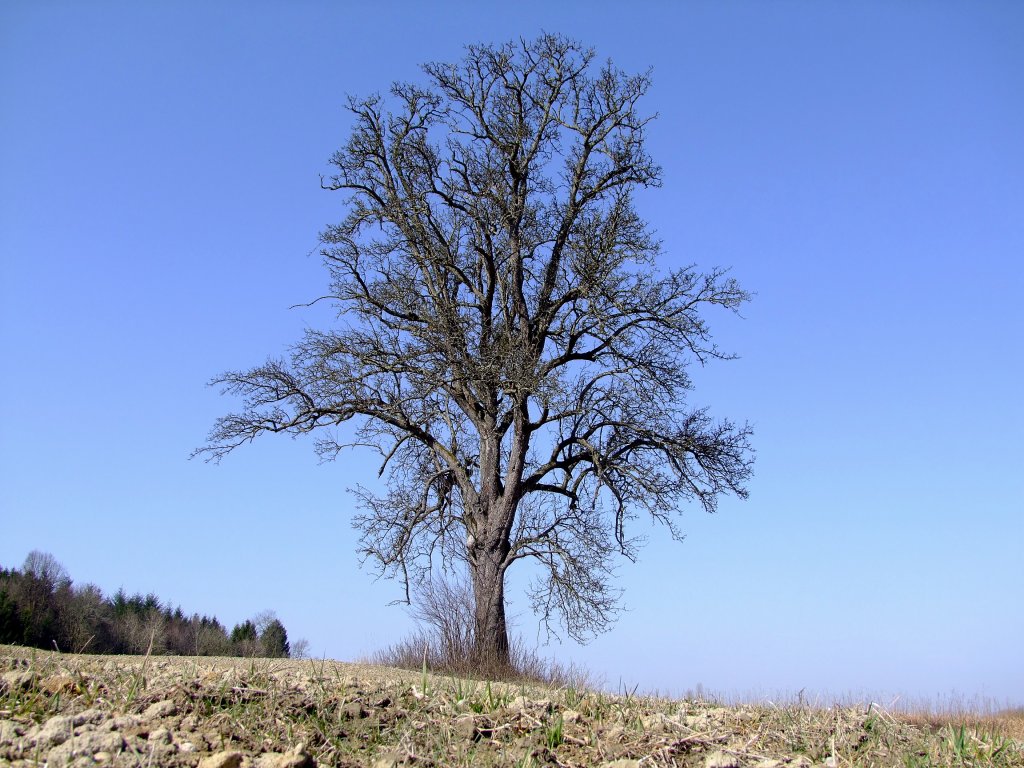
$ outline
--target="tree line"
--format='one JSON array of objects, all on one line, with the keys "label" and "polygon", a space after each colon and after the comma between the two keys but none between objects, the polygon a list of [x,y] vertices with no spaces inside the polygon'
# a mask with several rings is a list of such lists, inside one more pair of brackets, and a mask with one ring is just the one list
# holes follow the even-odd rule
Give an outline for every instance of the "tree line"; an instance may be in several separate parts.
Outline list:
[{"label": "tree line", "polygon": [[305,639],[290,645],[285,627],[271,611],[263,612],[228,630],[217,618],[198,614],[186,615],[180,607],[173,608],[153,594],[128,594],[122,588],[109,598],[94,584],[75,585],[62,564],[52,555],[34,550],[27,557],[21,569],[0,567],[0,643],[79,653],[270,657],[282,658],[305,655]]}]

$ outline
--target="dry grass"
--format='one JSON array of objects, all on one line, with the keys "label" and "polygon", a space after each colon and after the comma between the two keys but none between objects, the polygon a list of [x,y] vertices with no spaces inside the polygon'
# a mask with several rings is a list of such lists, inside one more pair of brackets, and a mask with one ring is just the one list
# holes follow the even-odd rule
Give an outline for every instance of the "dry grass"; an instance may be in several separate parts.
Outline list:
[{"label": "dry grass", "polygon": [[589,677],[585,670],[575,667],[567,667],[545,658],[518,641],[512,643],[509,663],[481,661],[474,657],[472,648],[469,644],[456,646],[438,643],[437,638],[421,631],[374,654],[367,662],[379,666],[409,670],[453,677],[504,682],[537,684],[555,687],[586,687]]},{"label": "dry grass", "polygon": [[575,667],[566,667],[544,658],[518,638],[511,641],[509,660],[482,658],[476,648],[474,606],[471,586],[467,578],[451,574],[428,579],[417,586],[411,612],[420,629],[408,637],[374,654],[370,661],[378,665],[453,676],[496,681],[538,683],[556,687],[563,686],[583,687],[589,681],[585,671]]},{"label": "dry grass", "polygon": [[99,724],[88,728],[118,728],[125,739],[121,751],[103,758],[109,766],[197,766],[203,758],[237,752],[240,768],[260,768],[287,752],[306,764],[392,768],[399,766],[576,766],[738,768],[901,766],[908,768],[1024,767],[1024,742],[1019,741],[1020,711],[969,722],[920,722],[876,708],[751,705],[719,706],[709,702],[608,694],[576,687],[504,683],[320,661],[67,656],[8,648],[0,651],[0,735],[0,760],[22,768],[42,766],[49,755],[39,745],[42,726],[59,714]]},{"label": "dry grass", "polygon": [[956,730],[963,728],[973,732],[984,732],[1011,739],[1024,743],[1024,708],[1001,710],[984,714],[965,712],[937,713],[928,711],[901,713],[895,715],[902,721],[921,728],[937,732],[949,729]]}]

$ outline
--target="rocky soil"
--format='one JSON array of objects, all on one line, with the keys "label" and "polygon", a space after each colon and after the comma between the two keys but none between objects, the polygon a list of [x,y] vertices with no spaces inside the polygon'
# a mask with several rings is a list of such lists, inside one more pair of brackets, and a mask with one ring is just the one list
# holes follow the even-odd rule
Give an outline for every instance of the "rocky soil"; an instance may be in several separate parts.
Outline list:
[{"label": "rocky soil", "polygon": [[997,721],[964,727],[909,724],[873,707],[823,710],[799,706],[720,707],[706,702],[660,700],[574,689],[492,684],[335,662],[313,661],[77,656],[0,647],[0,766],[183,766],[203,768],[311,768],[315,766],[367,766],[371,768],[460,765],[653,767],[762,768],[863,765],[936,766],[994,765],[1024,767],[1024,744],[1011,738]]}]

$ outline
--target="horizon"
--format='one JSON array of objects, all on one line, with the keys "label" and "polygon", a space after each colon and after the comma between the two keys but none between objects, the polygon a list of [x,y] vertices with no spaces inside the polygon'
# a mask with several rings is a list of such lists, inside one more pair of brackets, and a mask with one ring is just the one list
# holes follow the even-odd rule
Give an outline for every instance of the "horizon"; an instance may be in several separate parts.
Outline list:
[{"label": "horizon", "polygon": [[[539,649],[564,664],[575,662],[614,687],[681,694],[698,686],[725,697],[746,691],[864,694],[867,698],[1023,704],[1024,460],[1018,437],[1023,430],[1024,290],[1024,6],[1012,2],[911,4],[637,3],[626,16],[611,2],[484,8],[465,3],[338,6],[312,1],[284,9],[263,3],[45,4],[16,0],[0,10],[0,348],[7,367],[0,383],[0,565],[18,568],[31,549],[53,553],[77,583],[157,595],[192,613],[215,615],[228,626],[272,608],[294,639],[307,638],[312,656],[352,661],[405,637],[414,625],[396,601],[402,588],[359,567],[348,486],[375,477],[379,461],[368,451],[348,451],[335,463],[319,464],[310,441],[265,437],[215,465],[187,459],[219,417],[238,405],[204,384],[222,371],[256,365],[333,318],[326,306],[300,307],[324,292],[317,234],[344,214],[339,196],[320,190],[319,176],[349,133],[344,97],[385,91],[393,80],[418,80],[420,63],[461,59],[464,45],[556,32],[578,39],[629,73],[653,68],[653,87],[640,106],[654,114],[648,149],[664,170],[664,186],[637,194],[637,210],[663,241],[662,268],[726,266],[753,298],[740,317],[708,315],[714,340],[739,358],[693,369],[692,400],[720,418],[752,422],[757,455],[748,501],[723,497],[717,515],[684,509],[682,544],[643,523],[635,530],[650,537],[636,564],[618,563],[626,610],[611,630],[584,647],[568,640]],[[507,589],[513,626],[531,644],[539,638],[522,589],[529,574],[512,570]]]}]

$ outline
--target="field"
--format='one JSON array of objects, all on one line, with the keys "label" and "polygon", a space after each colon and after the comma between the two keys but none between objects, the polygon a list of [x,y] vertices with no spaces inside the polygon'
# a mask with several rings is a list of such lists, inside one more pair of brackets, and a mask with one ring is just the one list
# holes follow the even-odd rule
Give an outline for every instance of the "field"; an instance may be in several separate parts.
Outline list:
[{"label": "field", "polygon": [[204,768],[298,768],[316,766],[605,766],[612,768],[698,766],[702,768],[888,766],[1024,766],[1024,713],[1018,711],[978,717],[899,715],[872,706],[820,708],[800,704],[719,706],[712,702],[610,694],[569,686],[554,688],[528,684],[498,684],[331,661],[72,655],[7,647],[0,648],[0,766],[184,766]]}]

